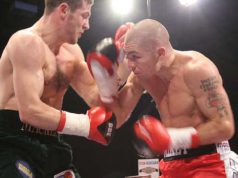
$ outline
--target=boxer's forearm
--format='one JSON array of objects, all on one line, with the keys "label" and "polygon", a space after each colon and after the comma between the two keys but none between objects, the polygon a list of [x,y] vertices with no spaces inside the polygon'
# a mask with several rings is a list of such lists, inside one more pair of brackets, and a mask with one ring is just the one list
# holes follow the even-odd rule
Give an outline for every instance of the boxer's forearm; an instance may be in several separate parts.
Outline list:
[{"label": "boxer's forearm", "polygon": [[232,121],[228,120],[222,120],[219,118],[217,119],[215,119],[202,124],[197,127],[198,134],[200,139],[200,143],[201,145],[205,145],[209,144],[216,143],[226,140],[229,140],[234,134],[234,124]]},{"label": "boxer's forearm", "polygon": [[138,88],[136,89],[131,88],[130,84],[129,86],[126,85],[121,91],[118,96],[118,98],[115,98],[114,102],[112,103],[108,106],[115,114],[117,119],[117,127],[119,127],[126,121],[130,118],[131,114],[139,101],[140,98],[143,92],[143,90]]},{"label": "boxer's forearm", "polygon": [[33,126],[37,128],[48,130],[56,130],[56,127],[57,129],[60,118],[60,111],[54,108],[49,106],[42,102],[40,102],[37,104],[35,103],[34,105],[29,103],[29,107],[24,109],[25,108],[19,108],[19,112],[21,121],[24,123],[26,123]]},{"label": "boxer's forearm", "polygon": [[228,140],[233,136],[234,132],[234,126],[233,119],[229,118],[224,118],[222,119],[218,117],[217,118],[215,117],[211,119],[202,117],[197,115],[193,116],[183,116],[175,117],[164,120],[162,119],[164,125],[168,128],[175,128],[194,127],[197,131],[199,136],[200,144],[203,145],[211,144],[220,142],[224,140]]}]

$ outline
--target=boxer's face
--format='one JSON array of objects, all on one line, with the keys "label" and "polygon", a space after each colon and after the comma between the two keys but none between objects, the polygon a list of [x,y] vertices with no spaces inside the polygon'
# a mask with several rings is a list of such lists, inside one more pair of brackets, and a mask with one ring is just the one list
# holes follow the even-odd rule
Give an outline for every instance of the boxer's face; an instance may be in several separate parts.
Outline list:
[{"label": "boxer's face", "polygon": [[68,42],[74,44],[75,42],[76,44],[78,40],[82,35],[85,31],[89,29],[89,19],[91,15],[91,9],[92,5],[87,3],[83,1],[83,2],[82,6],[78,8],[74,11],[69,10],[68,18],[67,19],[65,25],[66,30],[66,34],[68,38]]},{"label": "boxer's face", "polygon": [[128,61],[128,66],[133,73],[137,76],[145,77],[149,77],[155,74],[155,68],[156,62],[155,64],[156,57],[154,53],[152,51],[145,48],[142,47],[144,46],[139,46],[138,44],[134,43],[128,43],[127,45],[126,43],[125,49],[126,57]]}]

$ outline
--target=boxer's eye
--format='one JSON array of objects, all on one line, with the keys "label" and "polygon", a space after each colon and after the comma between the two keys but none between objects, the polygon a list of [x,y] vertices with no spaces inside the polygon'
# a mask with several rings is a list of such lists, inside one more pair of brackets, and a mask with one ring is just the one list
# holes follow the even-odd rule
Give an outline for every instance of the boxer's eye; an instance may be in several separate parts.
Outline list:
[{"label": "boxer's eye", "polygon": [[88,12],[86,13],[81,14],[81,16],[85,19],[90,18],[90,14]]},{"label": "boxer's eye", "polygon": [[139,56],[136,55],[132,55],[130,58],[131,60],[136,61],[138,58],[139,60]]}]

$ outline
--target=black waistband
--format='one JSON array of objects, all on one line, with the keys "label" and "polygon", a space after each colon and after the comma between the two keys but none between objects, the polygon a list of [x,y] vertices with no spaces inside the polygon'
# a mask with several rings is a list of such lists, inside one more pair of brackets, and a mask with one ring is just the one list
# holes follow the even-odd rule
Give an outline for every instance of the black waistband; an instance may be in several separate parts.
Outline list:
[{"label": "black waistband", "polygon": [[17,134],[25,134],[38,135],[42,135],[49,136],[58,137],[58,135],[56,131],[47,130],[36,128],[27,124],[21,122],[18,111],[10,110],[0,110],[0,132],[12,133]]},{"label": "black waistband", "polygon": [[169,150],[165,152],[163,161],[170,161],[179,159],[188,158],[204,155],[208,154],[212,154],[217,152],[216,146],[215,144],[211,144],[209,145],[201,146],[197,148],[193,149],[185,149]]}]

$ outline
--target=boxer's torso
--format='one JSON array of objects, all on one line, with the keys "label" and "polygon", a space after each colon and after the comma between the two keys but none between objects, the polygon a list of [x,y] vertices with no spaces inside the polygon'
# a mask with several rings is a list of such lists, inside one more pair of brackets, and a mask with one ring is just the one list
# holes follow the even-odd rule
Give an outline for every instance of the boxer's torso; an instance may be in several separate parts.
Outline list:
[{"label": "boxer's torso", "polygon": [[[42,69],[44,86],[41,90],[41,100],[45,103],[55,108],[60,109],[62,104],[63,98],[64,95],[74,74],[75,65],[77,60],[76,55],[73,54],[74,49],[73,45],[67,44],[62,44],[57,54],[54,54],[50,49],[46,43],[42,39],[42,43],[44,44],[44,51],[42,55],[44,56],[43,61],[43,65],[44,64]],[[14,88],[13,79],[13,67],[9,58],[9,56],[5,49],[3,52],[0,62],[0,109],[9,109],[18,110],[17,105]],[[31,52],[32,49],[29,49],[25,52]],[[7,48],[11,48],[11,46],[7,46]],[[37,35],[36,33],[32,35]],[[31,60],[30,58],[26,60]]]},{"label": "boxer's torso", "polygon": [[[184,81],[185,75],[184,71],[192,65],[196,65],[199,61],[204,60],[203,58],[195,59],[192,57],[188,58],[188,56],[185,56],[185,62],[181,64],[173,77],[168,81],[164,81],[157,77],[158,78],[151,79],[151,81],[147,80],[142,83],[143,87],[148,91],[155,101],[162,120],[166,127],[177,127],[175,128],[183,127],[187,127],[191,126],[196,127],[200,124],[206,120],[206,119],[199,110],[198,106],[197,106],[195,97],[194,97],[193,93],[189,88],[185,80]],[[206,67],[210,65],[208,64]]]}]

